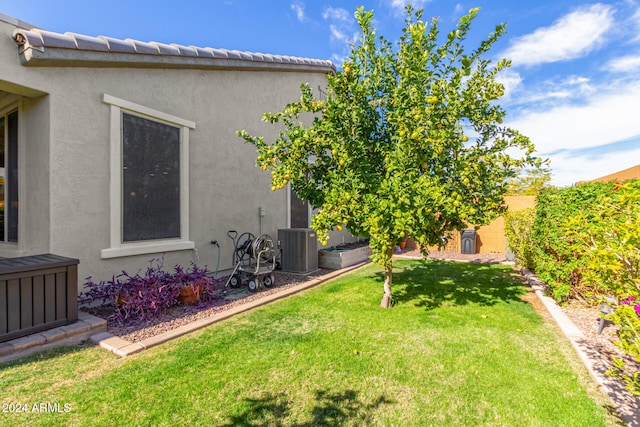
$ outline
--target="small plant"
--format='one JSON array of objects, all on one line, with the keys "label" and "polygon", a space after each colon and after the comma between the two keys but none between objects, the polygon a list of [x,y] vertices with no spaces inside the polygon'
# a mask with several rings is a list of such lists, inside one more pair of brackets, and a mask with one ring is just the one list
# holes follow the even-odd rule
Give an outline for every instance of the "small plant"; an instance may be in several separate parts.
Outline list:
[{"label": "small plant", "polygon": [[531,234],[535,218],[535,208],[520,209],[522,210],[508,211],[505,215],[505,234],[508,240],[509,248],[513,251],[515,258],[519,265],[532,269],[534,268],[533,259],[533,244],[531,238]]},{"label": "small plant", "polygon": [[113,312],[108,319],[121,324],[142,320],[150,320],[169,308],[179,304],[180,286],[198,286],[203,295],[210,299],[214,297],[213,288],[213,280],[209,276],[206,267],[201,268],[192,263],[188,269],[183,269],[180,265],[175,266],[173,274],[163,270],[163,259],[156,259],[151,261],[145,272],[132,275],[124,271],[119,276],[113,276],[110,280],[95,282],[89,276],[85,284],[86,291],[79,296],[79,303],[89,305],[107,305],[113,307]]},{"label": "small plant", "polygon": [[[618,341],[614,342],[623,352],[635,360],[636,364],[640,363],[640,302],[634,297],[628,297],[621,301],[614,313],[609,317],[618,327]],[[612,357],[613,362],[613,366],[607,371],[607,375],[614,377],[620,377],[626,385],[626,388],[630,390],[633,394],[640,396],[640,371],[637,370],[637,365],[635,369],[622,358]]]}]

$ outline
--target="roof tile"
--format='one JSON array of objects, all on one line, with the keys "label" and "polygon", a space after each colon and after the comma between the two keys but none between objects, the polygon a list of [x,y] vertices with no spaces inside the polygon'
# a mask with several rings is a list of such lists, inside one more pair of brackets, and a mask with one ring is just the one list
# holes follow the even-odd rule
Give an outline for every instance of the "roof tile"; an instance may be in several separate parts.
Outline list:
[{"label": "roof tile", "polygon": [[104,40],[96,37],[92,37],[76,33],[66,32],[65,35],[74,39],[75,39],[75,44],[79,50],[85,50],[109,51],[109,47],[108,43]]},{"label": "roof tile", "polygon": [[136,53],[143,54],[159,55],[160,53],[157,46],[144,42],[136,40],[130,39],[126,39],[125,41],[132,44],[134,46]]},{"label": "roof tile", "polygon": [[195,50],[198,57],[208,58],[212,58],[215,56],[210,48],[204,48],[193,46],[188,46],[191,48]]},{"label": "roof tile", "polygon": [[122,40],[109,37],[105,36],[97,36],[107,42],[109,46],[109,50],[112,52],[125,53],[137,53],[133,44],[126,40]]},{"label": "roof tile", "polygon": [[179,51],[180,56],[190,56],[194,57],[199,56],[197,52],[193,47],[189,47],[173,43],[170,45],[178,49]]},{"label": "roof tile", "polygon": [[212,52],[215,58],[229,58],[229,51],[223,49],[211,48],[206,48]]},{"label": "roof tile", "polygon": [[41,36],[43,43],[44,47],[50,47],[63,48],[76,49],[77,47],[76,43],[74,38],[68,35],[42,30],[38,30]]},{"label": "roof tile", "polygon": [[138,40],[128,39],[123,40],[105,36],[93,37],[69,32],[62,34],[35,28],[29,30],[17,27],[12,36],[18,44],[25,47],[74,49],[81,51],[88,51],[151,55],[185,57],[193,57],[215,59],[225,59],[267,63],[304,65],[322,68],[329,70],[336,70],[331,61],[325,60],[239,51],[215,48],[202,48],[194,46],[185,46],[177,44],[168,44],[156,42],[143,42]]},{"label": "roof tile", "polygon": [[157,46],[159,51],[161,55],[169,55],[180,56],[180,51],[177,47],[170,45],[153,41],[149,44]]}]

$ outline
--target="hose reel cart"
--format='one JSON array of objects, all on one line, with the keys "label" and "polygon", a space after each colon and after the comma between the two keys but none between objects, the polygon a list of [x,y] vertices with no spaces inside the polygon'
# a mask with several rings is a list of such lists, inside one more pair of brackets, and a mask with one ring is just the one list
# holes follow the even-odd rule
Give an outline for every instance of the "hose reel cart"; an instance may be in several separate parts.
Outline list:
[{"label": "hose reel cart", "polygon": [[224,287],[230,287],[235,288],[241,286],[245,280],[249,290],[255,292],[260,286],[271,287],[275,282],[275,278],[273,274],[276,264],[276,258],[277,252],[275,249],[273,240],[268,234],[261,234],[256,238],[253,234],[246,232],[239,235],[236,230],[229,230],[226,235],[233,241],[233,258],[234,268]]}]

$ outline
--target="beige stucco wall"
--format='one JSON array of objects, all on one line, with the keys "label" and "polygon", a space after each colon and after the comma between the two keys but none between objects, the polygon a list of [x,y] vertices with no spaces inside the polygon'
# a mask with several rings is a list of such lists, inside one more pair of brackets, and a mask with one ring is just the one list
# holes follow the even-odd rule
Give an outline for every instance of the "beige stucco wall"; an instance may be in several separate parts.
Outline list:
[{"label": "beige stucco wall", "polygon": [[634,179],[640,179],[640,165],[637,165],[596,179],[588,181],[581,181],[576,184],[580,184],[586,182],[601,182],[622,181]]},{"label": "beige stucco wall", "polygon": [[[270,175],[255,167],[255,149],[236,136],[235,131],[242,129],[274,139],[276,129],[259,121],[263,112],[280,110],[286,103],[299,99],[299,86],[306,81],[315,89],[326,84],[326,77],[320,73],[167,69],[27,67],[19,65],[18,50],[11,38],[12,26],[0,23],[0,90],[9,91],[20,85],[47,93],[39,98],[22,100],[20,138],[23,157],[20,196],[21,223],[19,247],[0,247],[0,256],[14,256],[48,252],[81,259],[79,274],[81,280],[89,274],[102,279],[122,270],[135,271],[146,267],[148,260],[163,254],[147,254],[124,258],[100,259],[100,250],[109,247],[110,106],[102,102],[103,93],[195,122],[196,128],[189,132],[190,192],[190,239],[196,243],[196,249],[165,254],[165,265],[184,264],[194,261],[215,268],[217,253],[209,241],[218,240],[222,252],[221,269],[230,268],[232,247],[226,232],[231,229],[259,234],[260,229],[276,238],[278,228],[287,228],[288,207],[286,191],[271,192]],[[258,213],[261,206],[267,214],[261,220]]]},{"label": "beige stucco wall", "polygon": [[[504,217],[500,216],[486,225],[478,227],[476,238],[476,253],[506,253],[507,249],[507,243],[505,233]],[[508,210],[512,211],[535,207],[537,202],[535,196],[505,196],[504,200]],[[442,250],[460,252],[461,250],[461,240],[459,232],[452,232],[446,246]],[[436,246],[428,248],[430,250],[438,250]],[[469,225],[468,229],[475,229],[475,226]]]},{"label": "beige stucco wall", "polygon": [[[29,79],[29,72],[21,69],[17,58],[18,50],[11,37],[14,27],[0,20],[0,102],[0,110],[17,108],[19,112],[19,145],[18,149],[19,169],[19,243],[0,243],[0,257],[6,257],[28,255],[48,252],[50,240],[50,192],[49,145],[50,125],[49,100],[44,93],[29,85],[24,85]],[[29,126],[29,122],[37,125]]]}]

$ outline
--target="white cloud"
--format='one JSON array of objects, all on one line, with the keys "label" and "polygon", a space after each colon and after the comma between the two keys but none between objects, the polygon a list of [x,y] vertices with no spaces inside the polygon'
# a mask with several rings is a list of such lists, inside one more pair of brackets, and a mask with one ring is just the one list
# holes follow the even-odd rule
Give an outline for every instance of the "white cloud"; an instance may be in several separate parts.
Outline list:
[{"label": "white cloud", "polygon": [[[561,101],[571,100],[575,101],[587,98],[595,93],[597,90],[592,84],[590,79],[580,76],[571,75],[561,80],[552,79],[536,84],[535,88],[527,88],[525,93],[524,90],[517,92],[518,99],[511,103],[515,105],[530,104],[534,104],[539,111],[545,105],[547,109],[556,106]],[[520,84],[512,88],[515,93],[523,86]]]},{"label": "white cloud", "polygon": [[352,16],[346,9],[340,8],[326,7],[323,12],[322,17],[326,20],[336,21],[349,22]]},{"label": "white cloud", "polygon": [[332,24],[330,26],[330,35],[332,40],[336,40],[341,42],[345,42],[348,41],[348,36],[339,29],[336,25]]},{"label": "white cloud", "polygon": [[510,126],[529,136],[539,152],[544,153],[550,153],[559,150],[579,149],[599,146],[640,136],[640,123],[637,119],[637,113],[640,109],[640,79],[632,82],[613,82],[607,87],[600,87],[580,105],[572,105],[566,104],[548,108],[539,108],[533,104],[537,110],[525,111],[509,123]]},{"label": "white cloud", "polygon": [[550,166],[552,170],[552,179],[551,184],[560,187],[572,185],[579,181],[592,180],[637,165],[640,158],[640,148],[630,150],[618,151],[595,155],[580,155],[570,152],[565,152],[550,156]]},{"label": "white cloud", "polygon": [[523,79],[519,73],[511,69],[505,69],[499,72],[495,80],[504,85],[505,92],[504,99],[509,100],[514,92],[518,90],[521,85]]},{"label": "white cloud", "polygon": [[631,39],[631,42],[636,42],[640,41],[640,8],[638,8],[635,13],[631,16],[630,20],[634,29],[635,37]]},{"label": "white cloud", "polygon": [[323,11],[322,16],[329,24],[330,39],[334,45],[339,46],[340,52],[332,54],[332,62],[339,64],[343,63],[347,56],[352,42],[359,37],[358,29],[355,18],[350,12],[342,8],[327,7]]},{"label": "white cloud", "polygon": [[293,3],[292,3],[290,7],[296,14],[298,21],[303,22],[305,21],[305,16],[304,5],[301,1],[297,1]]},{"label": "white cloud", "polygon": [[628,55],[618,58],[614,59],[605,64],[606,65],[602,68],[607,71],[623,73],[632,73],[637,74],[638,70],[640,70],[640,55]]},{"label": "white cloud", "polygon": [[389,6],[397,12],[399,13],[404,11],[405,5],[410,4],[416,9],[425,8],[423,7],[432,0],[386,0]]},{"label": "white cloud", "polygon": [[549,27],[540,28],[530,34],[515,39],[510,46],[501,56],[512,60],[514,65],[532,65],[562,61],[578,58],[583,56],[603,45],[606,33],[612,27],[614,9],[610,6],[599,3],[579,8],[561,18]]}]

